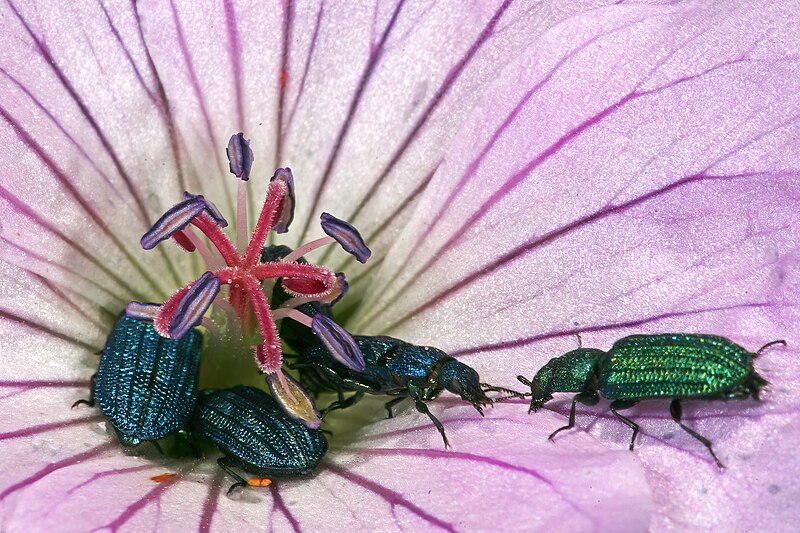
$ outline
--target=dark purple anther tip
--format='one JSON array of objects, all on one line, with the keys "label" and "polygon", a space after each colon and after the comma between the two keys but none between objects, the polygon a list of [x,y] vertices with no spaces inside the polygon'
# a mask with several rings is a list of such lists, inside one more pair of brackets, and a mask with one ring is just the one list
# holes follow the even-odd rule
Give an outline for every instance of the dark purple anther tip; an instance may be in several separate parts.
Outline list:
[{"label": "dark purple anther tip", "polygon": [[195,199],[204,203],[204,209],[209,216],[221,227],[227,227],[228,225],[227,221],[213,202],[207,200],[203,195],[194,195],[188,192],[184,192],[184,199]]},{"label": "dark purple anther tip", "polygon": [[272,182],[279,180],[283,181],[287,185],[288,193],[282,204],[280,212],[272,229],[278,233],[286,233],[294,217],[295,201],[295,194],[293,176],[290,168],[278,168],[270,181]]},{"label": "dark purple anther tip", "polygon": [[231,136],[226,149],[226,153],[229,161],[229,166],[230,172],[243,181],[249,181],[250,173],[254,158],[253,153],[250,147],[250,141],[244,138],[244,134],[240,132]]},{"label": "dark purple anther tip", "polygon": [[359,262],[364,263],[368,260],[371,255],[371,251],[366,245],[362,237],[356,228],[350,224],[329,214],[330,213],[323,212],[320,218],[322,228],[325,233],[336,240],[342,247],[346,251],[356,257]]},{"label": "dark purple anther tip", "polygon": [[185,192],[185,199],[171,208],[153,225],[151,229],[144,234],[140,240],[140,244],[145,250],[149,250],[153,248],[159,243],[171,237],[177,232],[182,230],[196,217],[206,209],[206,204],[203,196],[195,196]]},{"label": "dark purple anther tip", "polygon": [[363,371],[365,368],[365,362],[361,351],[353,337],[343,328],[322,313],[317,313],[312,320],[312,332],[317,336],[333,358],[349,368],[358,371]]},{"label": "dark purple anther tip", "polygon": [[177,339],[182,337],[192,328],[200,324],[205,313],[213,302],[220,290],[220,281],[212,272],[206,272],[192,285],[178,305],[169,327],[170,338]]},{"label": "dark purple anther tip", "polygon": [[341,272],[336,273],[337,282],[339,286],[339,294],[332,300],[330,304],[331,306],[339,302],[344,296],[347,292],[349,288],[349,284],[346,279],[345,274]]}]

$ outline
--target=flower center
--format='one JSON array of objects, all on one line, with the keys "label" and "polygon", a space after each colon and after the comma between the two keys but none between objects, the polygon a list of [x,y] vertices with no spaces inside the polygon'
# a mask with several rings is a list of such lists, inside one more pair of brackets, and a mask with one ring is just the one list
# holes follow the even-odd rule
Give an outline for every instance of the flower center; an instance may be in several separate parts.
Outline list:
[{"label": "flower center", "polygon": [[[200,195],[184,193],[184,199],[168,210],[141,239],[142,248],[149,249],[170,238],[186,252],[197,252],[204,260],[207,271],[197,279],[182,288],[160,306],[133,302],[126,311],[129,315],[152,319],[156,331],[166,338],[179,339],[196,326],[204,325],[212,337],[212,344],[223,345],[238,336],[242,342],[232,344],[252,348],[258,369],[265,374],[271,390],[288,414],[304,421],[311,427],[317,427],[321,421],[307,392],[283,371],[283,356],[276,321],[289,318],[309,327],[335,358],[349,367],[358,370],[364,369],[363,357],[352,336],[322,312],[310,317],[297,308],[312,301],[332,306],[348,289],[344,275],[300,260],[304,255],[320,247],[336,242],[363,263],[371,254],[355,227],[326,213],[321,216],[321,227],[328,236],[317,239],[276,260],[262,261],[262,254],[269,232],[286,233],[293,218],[295,201],[293,176],[289,168],[279,168],[271,178],[264,203],[252,234],[247,239],[247,189],[253,157],[248,141],[239,133],[231,137],[227,150],[231,172],[238,178],[236,247],[223,230],[228,224],[215,205]],[[270,305],[272,291],[278,281],[290,298],[274,310]],[[225,331],[220,326],[221,320],[214,316],[224,317]],[[207,238],[210,248],[195,230]],[[218,311],[207,316],[213,305]]]}]

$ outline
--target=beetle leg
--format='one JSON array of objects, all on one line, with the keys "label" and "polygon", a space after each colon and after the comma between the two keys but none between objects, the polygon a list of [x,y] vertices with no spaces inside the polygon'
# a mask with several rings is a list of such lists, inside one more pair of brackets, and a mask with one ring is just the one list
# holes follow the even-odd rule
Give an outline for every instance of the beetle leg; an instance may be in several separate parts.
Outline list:
[{"label": "beetle leg", "polygon": [[724,466],[717,457],[712,448],[712,445],[710,441],[682,423],[681,419],[682,415],[682,407],[680,399],[672,399],[670,406],[670,412],[674,421],[683,429],[692,436],[701,442],[708,450],[719,468],[723,470]]},{"label": "beetle leg", "polygon": [[440,421],[430,412],[426,404],[421,400],[416,399],[415,402],[416,409],[421,413],[425,414],[429,417],[440,433],[442,437],[444,442],[445,448],[449,448],[450,446],[447,438],[445,434],[444,428]]},{"label": "beetle leg", "polygon": [[355,404],[363,398],[364,392],[360,391],[356,392],[353,396],[345,399],[340,389],[340,399],[334,402],[324,409],[321,414],[323,417],[332,411],[340,409],[344,409],[350,407]]},{"label": "beetle leg", "polygon": [[401,397],[395,398],[386,403],[385,407],[387,411],[387,418],[392,418],[394,417],[392,409],[393,407],[401,402],[407,397],[402,396]]},{"label": "beetle leg", "polygon": [[564,430],[572,429],[575,425],[576,405],[578,401],[585,405],[594,405],[599,401],[597,394],[593,392],[585,392],[583,393],[579,393],[574,396],[572,402],[569,417],[568,424],[558,429],[549,435],[548,439],[552,441],[558,433]]},{"label": "beetle leg", "polygon": [[248,487],[247,481],[232,470],[232,467],[239,466],[237,462],[229,457],[220,457],[217,461],[218,465],[230,476],[236,481],[229,489],[226,494],[230,495],[236,488]]},{"label": "beetle leg", "polygon": [[614,415],[629,427],[634,430],[630,441],[629,450],[633,451],[636,437],[638,434],[640,429],[638,425],[618,412],[617,409],[626,409],[632,407],[638,403],[637,401],[631,401],[615,400],[610,404],[610,409]]},{"label": "beetle leg", "polygon": [[90,399],[80,399],[72,404],[71,408],[74,408],[79,405],[84,404],[89,406],[94,407],[96,403],[95,398],[95,391],[97,376],[97,372],[91,376],[90,381]]},{"label": "beetle leg", "polygon": [[161,446],[156,440],[151,440],[153,441],[150,441],[157,450],[161,456],[165,455],[163,450]]}]

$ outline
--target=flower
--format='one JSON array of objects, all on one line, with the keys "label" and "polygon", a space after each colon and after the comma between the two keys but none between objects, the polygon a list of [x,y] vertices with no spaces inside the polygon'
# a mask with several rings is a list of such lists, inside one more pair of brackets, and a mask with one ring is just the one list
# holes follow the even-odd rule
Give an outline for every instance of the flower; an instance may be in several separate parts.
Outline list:
[{"label": "flower", "polygon": [[[231,529],[242,525],[283,529],[408,528],[543,530],[783,529],[797,518],[798,354],[798,83],[797,15],[791,3],[630,5],[535,4],[509,0],[471,5],[418,2],[283,4],[144,2],[24,4],[9,0],[2,8],[0,113],[2,312],[0,524],[6,529]],[[601,350],[631,332],[716,332],[752,349],[781,337],[790,345],[765,352],[755,364],[770,384],[761,402],[686,402],[683,420],[711,440],[726,469],[720,472],[701,445],[675,427],[663,402],[643,403],[628,412],[643,428],[634,454],[626,450],[630,431],[602,406],[581,409],[576,429],[548,442],[547,435],[564,424],[569,396],[530,416],[523,404],[496,405],[482,420],[469,405],[443,397],[432,404],[454,448],[446,452],[428,419],[408,409],[385,421],[379,401],[343,413],[318,476],[249,490],[239,500],[224,497],[228,481],[212,462],[171,461],[145,449],[128,456],[104,430],[98,411],[68,408],[85,390],[114,317],[131,300],[160,302],[201,271],[190,255],[162,246],[148,253],[137,248],[142,233],[188,189],[214,201],[226,215],[235,212],[235,180],[226,176],[225,139],[239,130],[253,140],[252,199],[268,188],[264,173],[287,165],[293,169],[298,200],[290,246],[314,237],[311,220],[327,210],[358,226],[374,253],[367,267],[355,266],[342,252],[321,257],[319,263],[350,274],[348,330],[438,346],[477,369],[487,382],[508,386],[575,346],[574,332]],[[238,358],[231,372],[254,376],[252,358]]]}]

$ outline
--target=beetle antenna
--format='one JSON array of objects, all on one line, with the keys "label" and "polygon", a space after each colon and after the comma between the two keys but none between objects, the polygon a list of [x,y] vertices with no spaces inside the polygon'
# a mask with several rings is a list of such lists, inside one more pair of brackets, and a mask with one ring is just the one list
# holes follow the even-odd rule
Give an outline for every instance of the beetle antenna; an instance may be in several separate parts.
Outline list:
[{"label": "beetle antenna", "polygon": [[517,378],[522,384],[529,387],[532,385],[531,381],[527,379],[527,378],[521,375],[518,375]]},{"label": "beetle antenna", "polygon": [[576,332],[574,333],[577,338],[578,344],[578,349],[580,349],[583,347],[582,338],[579,332]]},{"label": "beetle antenna", "polygon": [[784,346],[788,345],[786,341],[781,339],[782,340],[778,340],[772,341],[764,345],[755,352],[754,357],[754,358],[757,357],[767,348],[774,345],[779,345],[779,344]]}]

